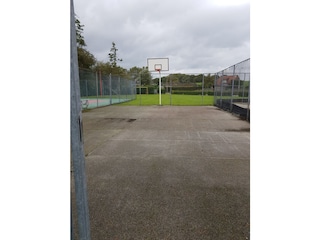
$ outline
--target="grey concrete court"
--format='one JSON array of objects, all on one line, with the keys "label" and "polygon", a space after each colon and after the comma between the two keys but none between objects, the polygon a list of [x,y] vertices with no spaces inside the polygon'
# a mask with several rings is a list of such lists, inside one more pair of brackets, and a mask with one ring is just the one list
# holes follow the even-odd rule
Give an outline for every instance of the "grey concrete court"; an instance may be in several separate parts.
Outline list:
[{"label": "grey concrete court", "polygon": [[114,105],[89,111],[83,113],[84,140],[91,233],[91,240],[115,239],[249,239],[250,231],[250,123],[212,106],[183,107],[173,106],[120,106]]}]

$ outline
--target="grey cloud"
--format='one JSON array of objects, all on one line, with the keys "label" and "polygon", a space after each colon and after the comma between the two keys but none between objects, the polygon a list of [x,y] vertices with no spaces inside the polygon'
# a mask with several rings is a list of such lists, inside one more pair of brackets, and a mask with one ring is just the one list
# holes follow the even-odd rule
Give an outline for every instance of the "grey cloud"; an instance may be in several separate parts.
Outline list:
[{"label": "grey cloud", "polygon": [[75,5],[76,12],[80,19],[81,23],[85,25],[84,34],[88,50],[94,54],[98,60],[107,61],[112,41],[115,41],[119,50],[119,57],[123,58],[122,67],[129,68],[135,66],[146,66],[146,58],[151,57],[170,57],[170,70],[175,71],[183,71],[194,72],[199,71],[210,72],[219,71],[221,67],[227,67],[250,57],[250,9],[248,4],[230,7],[215,7],[211,5],[205,5],[206,1],[158,1],[120,0],[106,1],[98,0],[94,1],[76,0]]}]

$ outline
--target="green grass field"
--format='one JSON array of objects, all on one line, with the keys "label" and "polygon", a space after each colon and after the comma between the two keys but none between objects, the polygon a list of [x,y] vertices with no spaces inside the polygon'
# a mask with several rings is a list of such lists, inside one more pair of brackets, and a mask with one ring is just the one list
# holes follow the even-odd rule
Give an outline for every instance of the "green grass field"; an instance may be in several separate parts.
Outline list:
[{"label": "green grass field", "polygon": [[[186,106],[212,106],[213,104],[213,96],[209,96],[193,95],[184,95],[172,94],[171,97],[171,101],[170,98],[170,94],[162,94],[161,97],[161,101],[162,105]],[[136,94],[136,99],[131,101],[119,104],[119,105],[132,106],[136,106],[143,105],[141,106],[159,105],[159,94]]]}]

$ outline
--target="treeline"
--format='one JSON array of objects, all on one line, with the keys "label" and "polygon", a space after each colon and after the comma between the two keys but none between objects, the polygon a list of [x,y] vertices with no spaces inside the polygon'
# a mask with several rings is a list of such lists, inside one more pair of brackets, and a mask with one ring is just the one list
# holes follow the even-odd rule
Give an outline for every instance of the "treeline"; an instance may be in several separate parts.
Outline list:
[{"label": "treeline", "polygon": [[215,75],[207,74],[196,74],[198,75],[190,74],[185,74],[179,73],[177,74],[171,74],[167,76],[162,78],[162,82],[164,82],[164,84],[169,85],[174,87],[178,87],[178,86],[182,88],[185,87],[193,87],[197,88],[198,87],[202,87],[202,81],[204,84],[204,88],[211,88],[213,85],[215,79]]},{"label": "treeline", "polygon": [[[148,86],[153,86],[158,84],[158,78],[153,79],[151,74],[146,67],[140,67],[134,66],[128,70],[118,65],[124,60],[118,56],[117,52],[118,50],[115,42],[112,42],[111,46],[108,56],[109,61],[105,62],[97,60],[93,54],[89,52],[86,48],[87,45],[83,36],[84,26],[80,22],[77,16],[75,16],[76,32],[77,40],[78,58],[78,62],[79,68],[92,70],[100,72],[105,75],[107,74],[118,75],[124,78],[135,81],[137,85]],[[185,74],[171,74],[165,77],[162,77],[162,81],[165,85],[172,84],[172,86],[189,87],[202,87],[202,81],[204,81],[204,88],[211,88],[214,82],[215,76],[208,74],[203,76],[202,74],[195,75]]]},{"label": "treeline", "polygon": [[109,61],[105,62],[101,61],[97,61],[97,60],[93,54],[89,52],[86,48],[87,45],[83,36],[84,27],[77,16],[75,16],[76,32],[77,40],[78,62],[79,68],[95,71],[101,72],[101,74],[107,74],[118,75],[124,78],[135,81],[140,84],[145,85],[152,84],[152,77],[150,73],[146,67],[133,67],[128,70],[120,66],[119,67],[119,62],[124,61],[118,56],[117,52],[118,50],[114,41],[112,43],[108,56]]}]

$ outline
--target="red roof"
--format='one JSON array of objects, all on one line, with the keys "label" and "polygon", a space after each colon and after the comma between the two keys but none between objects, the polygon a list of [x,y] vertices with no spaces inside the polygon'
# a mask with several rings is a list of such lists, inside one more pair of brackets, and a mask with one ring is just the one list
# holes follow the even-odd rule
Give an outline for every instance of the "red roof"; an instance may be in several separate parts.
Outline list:
[{"label": "red roof", "polygon": [[217,87],[218,86],[221,86],[221,82],[224,80],[226,80],[226,82],[228,85],[232,85],[232,81],[235,80],[239,80],[239,76],[237,75],[228,76],[224,75],[224,76],[219,77],[216,82]]}]

